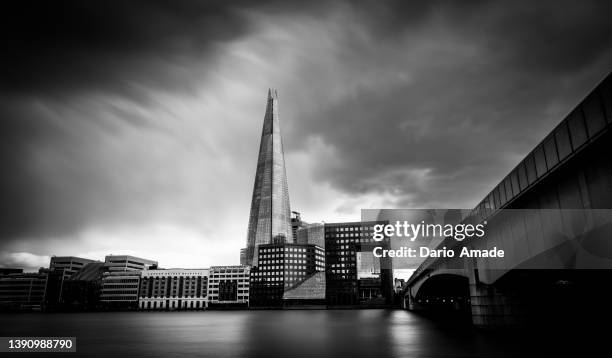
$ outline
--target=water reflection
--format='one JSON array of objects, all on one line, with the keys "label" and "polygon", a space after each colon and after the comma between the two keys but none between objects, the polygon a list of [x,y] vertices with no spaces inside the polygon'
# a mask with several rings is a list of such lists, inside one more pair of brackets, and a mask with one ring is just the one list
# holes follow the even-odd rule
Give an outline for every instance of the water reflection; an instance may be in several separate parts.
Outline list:
[{"label": "water reflection", "polygon": [[[559,342],[549,344],[538,336],[530,341],[513,333],[493,333],[477,330],[462,324],[445,324],[401,310],[322,310],[296,311],[219,311],[197,312],[145,312],[52,314],[0,314],[0,336],[77,336],[77,353],[69,356],[106,357],[114,355],[136,357],[315,357],[408,357],[523,356],[530,353],[537,355],[551,352]],[[568,340],[564,344],[562,351],[567,353]],[[534,349],[533,342],[543,343]]]}]

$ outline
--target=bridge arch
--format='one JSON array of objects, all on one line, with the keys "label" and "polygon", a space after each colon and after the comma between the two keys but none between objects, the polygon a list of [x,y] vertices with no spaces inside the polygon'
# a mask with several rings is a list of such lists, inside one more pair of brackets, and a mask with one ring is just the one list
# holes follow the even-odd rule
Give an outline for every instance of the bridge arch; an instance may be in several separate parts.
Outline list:
[{"label": "bridge arch", "polygon": [[444,312],[451,311],[456,311],[469,312],[470,308],[470,298],[469,277],[461,270],[441,270],[434,274],[425,276],[411,287],[410,291],[407,291],[405,295],[405,306],[414,309],[420,309],[429,310],[431,307]]}]

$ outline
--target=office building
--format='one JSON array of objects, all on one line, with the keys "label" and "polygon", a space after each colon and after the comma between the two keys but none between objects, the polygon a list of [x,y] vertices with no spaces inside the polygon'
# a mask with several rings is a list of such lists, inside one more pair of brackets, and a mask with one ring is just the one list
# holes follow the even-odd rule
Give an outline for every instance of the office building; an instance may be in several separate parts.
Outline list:
[{"label": "office building", "polygon": [[250,271],[250,267],[241,265],[239,266],[214,266],[210,268],[207,293],[208,293],[208,302],[210,307],[247,307],[249,303]]},{"label": "office building", "polygon": [[279,122],[277,90],[269,89],[268,98],[261,137],[248,226],[245,261],[246,265],[253,265],[258,245],[271,243],[275,240],[283,240],[289,243],[294,241],[291,222],[291,215],[289,196],[282,141]]},{"label": "office building", "polygon": [[101,283],[104,271],[104,262],[92,262],[86,264],[76,273],[64,281],[62,298],[63,302],[63,308],[70,310],[96,310],[100,305]]},{"label": "office building", "polygon": [[109,309],[137,309],[141,274],[142,270],[157,268],[157,262],[152,260],[126,255],[110,255],[105,257],[104,267],[104,271],[101,282],[100,301],[102,305]]},{"label": "office building", "polygon": [[[251,272],[250,302],[251,306],[277,307],[282,306],[285,293],[294,289],[318,272],[325,272],[325,258],[323,248],[315,245],[284,243],[280,242],[271,244],[259,245],[258,250],[258,266],[254,267]],[[321,290],[312,289],[309,296],[305,290],[303,300],[312,299],[324,300],[324,282]],[[310,284],[321,281],[314,280]],[[323,297],[320,296],[323,291]]]},{"label": "office building", "polygon": [[42,269],[37,273],[11,273],[12,269],[5,274],[0,275],[0,310],[40,310],[44,309],[44,304],[48,273],[47,269]]},{"label": "office building", "polygon": [[85,265],[89,263],[96,262],[95,260],[71,256],[52,256],[50,260],[50,264],[49,269],[54,270],[63,271],[63,275],[62,278],[66,279],[68,278],[77,272]]},{"label": "office building", "polygon": [[46,297],[45,296],[46,308],[50,310],[59,309],[64,303],[64,286],[66,281],[77,272],[79,272],[86,264],[96,262],[89,259],[71,256],[53,256],[50,260],[47,284]]},{"label": "office building", "polygon": [[393,296],[393,277],[390,258],[375,258],[372,251],[376,247],[389,248],[389,238],[377,242],[372,239],[374,224],[384,224],[388,222],[348,222],[324,224],[326,257],[326,296],[328,305],[332,306],[339,305],[355,305],[378,306],[391,305]]},{"label": "office building", "polygon": [[155,269],[151,270],[143,270],[141,276],[139,298],[139,309],[144,310],[201,310],[206,308],[208,299],[207,295],[209,274],[209,269]]},{"label": "office building", "polygon": [[141,271],[132,270],[128,271],[124,271],[104,272],[102,278],[101,282],[100,301],[103,306],[108,309],[136,309],[138,305],[138,296]]}]

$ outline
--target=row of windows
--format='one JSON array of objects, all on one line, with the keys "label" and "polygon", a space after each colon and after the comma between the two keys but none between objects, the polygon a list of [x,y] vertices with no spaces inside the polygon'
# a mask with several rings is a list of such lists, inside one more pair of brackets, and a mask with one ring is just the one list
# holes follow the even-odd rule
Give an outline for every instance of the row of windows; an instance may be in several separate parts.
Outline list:
[{"label": "row of windows", "polygon": [[213,273],[218,274],[216,273],[223,274],[240,273],[244,273],[248,271],[243,267],[239,268],[228,269],[220,268],[211,268]]},{"label": "row of windows", "polygon": [[142,293],[140,295],[141,298],[161,298],[159,299],[166,298],[194,298],[205,297],[206,295],[179,295],[174,294],[170,295],[155,294],[151,295],[146,295]]},{"label": "row of windows", "polygon": [[339,250],[337,251],[331,250],[327,252],[328,257],[329,256],[338,255],[346,255],[346,256],[355,254],[355,251],[351,250],[349,251]]},{"label": "row of windows", "polygon": [[243,276],[248,275],[248,272],[243,273],[234,275],[213,275],[212,278],[230,278],[245,277]]},{"label": "row of windows", "polygon": [[[264,265],[278,264],[282,264],[283,262],[283,260],[263,260],[261,263],[261,265],[266,266]],[[285,260],[285,265],[288,264],[307,264],[307,261],[305,260]]]},{"label": "row of windows", "polygon": [[159,308],[158,306],[158,302],[141,302],[140,305],[141,308],[151,309],[164,308],[205,308],[205,301],[183,301],[180,305],[180,307],[176,307],[178,306],[176,301],[174,301],[165,306],[164,307],[164,302],[159,302]]},{"label": "row of windows", "polygon": [[297,254],[293,254],[283,255],[274,254],[272,255],[264,255],[260,256],[260,261],[266,261],[267,259],[288,258],[302,258],[300,259],[312,258],[312,255]]},{"label": "row of windows", "polygon": [[110,277],[108,278],[104,278],[103,280],[103,284],[110,284],[129,283],[138,283],[139,281],[139,279],[119,279]]},{"label": "row of windows", "polygon": [[374,233],[348,233],[344,234],[326,234],[325,237],[326,238],[365,238],[365,240],[369,240],[368,237],[372,237]]},{"label": "row of windows", "polygon": [[196,280],[200,278],[204,281],[208,279],[208,277],[204,276],[168,276],[166,275],[154,276],[150,275],[152,276],[146,276],[141,279],[145,280],[149,280],[147,279],[154,280],[165,280],[170,279],[174,281],[177,280],[181,279],[181,278],[186,281],[192,281]]},{"label": "row of windows", "polygon": [[105,297],[104,298],[114,295],[122,295],[133,296],[137,296],[137,291],[116,291],[112,290],[114,291],[103,291],[101,295],[101,297]]},{"label": "row of windows", "polygon": [[252,280],[252,282],[256,282],[262,280],[281,281],[285,280],[283,279],[285,278],[281,275],[279,276],[278,274],[271,277],[254,277],[250,280]]},{"label": "row of windows", "polygon": [[46,282],[36,283],[33,284],[29,282],[9,281],[8,280],[4,282],[0,282],[0,290],[4,287],[9,287],[26,289],[26,290],[30,288],[31,287],[35,288],[36,287],[41,287],[44,289],[45,285],[46,287]]},{"label": "row of windows", "polygon": [[353,272],[354,272],[354,270],[346,269],[335,269],[333,270],[329,270],[328,272],[335,274],[347,274]]},{"label": "row of windows", "polygon": [[261,253],[269,253],[290,252],[302,252],[304,253],[308,251],[309,252],[313,252],[312,248],[294,247],[289,247],[261,248],[260,246],[259,251]]},{"label": "row of windows", "polygon": [[[178,290],[179,286],[175,285],[157,284],[145,283],[141,283],[140,287],[143,288],[151,289],[156,290],[166,290],[170,289],[174,290]],[[206,287],[208,283],[201,283],[203,284],[193,285],[184,285],[182,286],[182,290],[198,290],[199,288]]]},{"label": "row of windows", "polygon": [[[180,284],[176,282],[171,282],[169,283],[165,281],[146,281],[146,280],[141,282],[141,285],[147,286],[162,287],[166,287],[170,286],[174,287],[178,287]],[[194,282],[183,282],[182,285],[184,287],[195,287],[199,285],[206,285],[207,283],[208,282],[204,281],[200,283]]]},{"label": "row of windows", "polygon": [[[213,289],[209,291],[209,296],[213,297],[218,295],[220,291],[217,289]],[[239,291],[248,292],[248,286],[244,286],[246,287],[243,287],[243,290],[239,290]],[[247,290],[244,290],[245,289]]]},{"label": "row of windows", "polygon": [[43,294],[38,294],[40,295],[26,295],[12,296],[0,297],[0,302],[11,302],[18,301],[27,302],[31,301],[32,302],[37,301],[41,301],[45,298]]},{"label": "row of windows", "polygon": [[[332,245],[336,245],[348,243],[371,243],[376,242],[371,238],[362,238],[340,239],[336,239],[332,241],[331,239],[335,239],[333,237],[329,240],[327,240],[327,244],[328,246]],[[389,239],[384,237],[383,241],[387,241]]]},{"label": "row of windows", "polygon": [[102,290],[104,292],[117,292],[120,290],[122,290],[128,292],[138,292],[138,288],[136,287],[127,286],[113,287],[104,287],[103,285]]},{"label": "row of windows", "polygon": [[134,285],[117,285],[111,284],[109,285],[105,283],[102,287],[103,287],[104,290],[126,289],[138,289],[138,287]]},{"label": "row of windows", "polygon": [[163,279],[167,279],[169,278],[174,280],[177,279],[183,278],[187,280],[192,279],[196,279],[200,278],[203,280],[209,279],[207,274],[202,275],[188,276],[184,275],[186,274],[175,273],[175,274],[163,272],[150,272],[144,271],[143,279],[157,279],[155,280]]},{"label": "row of windows", "polygon": [[284,272],[285,275],[304,275],[307,273],[302,271],[268,271],[266,272],[258,272],[254,273],[254,276],[269,276],[282,275],[283,273]]},{"label": "row of windows", "polygon": [[245,282],[248,280],[248,276],[237,279],[216,279],[209,281],[213,284],[221,282]]},{"label": "row of windows", "polygon": [[105,295],[100,299],[103,301],[137,301],[137,296],[109,296]]},{"label": "row of windows", "polygon": [[359,231],[363,232],[367,231],[371,231],[373,230],[373,226],[364,226],[334,227],[330,227],[326,226],[326,231],[329,232],[359,232]]},{"label": "row of windows", "polygon": [[33,294],[44,294],[45,290],[35,290],[26,292],[22,291],[14,291],[8,290],[10,291],[2,291],[1,294],[1,298],[6,299],[4,298],[11,297],[26,297]]},{"label": "row of windows", "polygon": [[342,268],[347,267],[355,267],[355,263],[339,263],[337,264],[331,264],[330,266],[331,268],[342,267]]},{"label": "row of windows", "polygon": [[289,270],[294,270],[296,269],[307,270],[307,266],[297,265],[276,265],[274,266],[265,266],[261,268],[262,271],[277,270],[284,270],[282,269]]},{"label": "row of windows", "polygon": [[164,295],[171,296],[194,296],[200,294],[205,294],[207,290],[206,289],[198,291],[187,291],[179,292],[175,290],[171,292],[167,292],[166,290],[154,290],[149,292],[148,290],[142,289],[141,290],[140,289],[141,295],[156,296],[166,296]]}]

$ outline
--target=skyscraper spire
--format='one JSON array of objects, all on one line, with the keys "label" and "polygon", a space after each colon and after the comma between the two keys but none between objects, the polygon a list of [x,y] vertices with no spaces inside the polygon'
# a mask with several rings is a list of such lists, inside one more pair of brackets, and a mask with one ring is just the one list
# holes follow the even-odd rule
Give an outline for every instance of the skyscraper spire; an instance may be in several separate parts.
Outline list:
[{"label": "skyscraper spire", "polygon": [[261,138],[250,212],[247,237],[247,245],[243,263],[249,265],[256,264],[255,252],[258,245],[271,243],[275,241],[285,241],[290,243],[294,241],[292,234],[289,198],[283,148],[280,130],[278,111],[278,95],[276,90],[271,88],[268,92],[268,97]]}]

